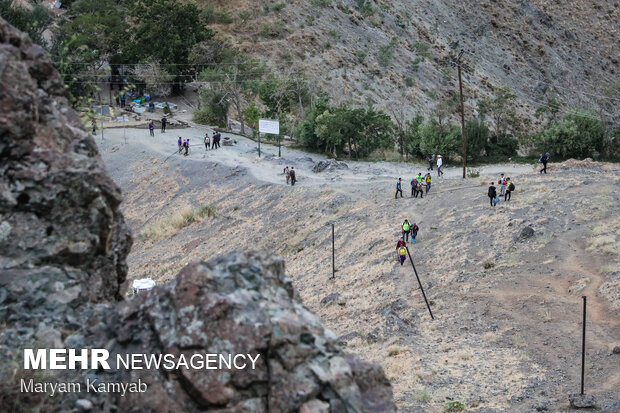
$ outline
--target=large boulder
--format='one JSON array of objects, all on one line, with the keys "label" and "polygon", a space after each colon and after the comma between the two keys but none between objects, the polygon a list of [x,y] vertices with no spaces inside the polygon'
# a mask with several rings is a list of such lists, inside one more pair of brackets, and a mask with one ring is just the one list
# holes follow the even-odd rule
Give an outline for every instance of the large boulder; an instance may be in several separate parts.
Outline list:
[{"label": "large boulder", "polygon": [[[0,405],[3,411],[86,411],[183,412],[213,411],[226,412],[395,412],[391,388],[381,368],[343,353],[336,344],[336,336],[324,328],[319,319],[302,305],[284,271],[282,259],[261,253],[238,253],[207,263],[191,263],[173,281],[125,302],[126,259],[132,239],[119,211],[121,192],[106,173],[93,138],[84,129],[78,116],[68,106],[62,82],[45,51],[0,18]],[[105,348],[114,354],[167,354],[187,356],[208,353],[239,353],[260,356],[255,369],[226,370],[158,369],[105,371],[83,370],[47,371],[40,374],[20,368],[25,348]],[[86,378],[107,382],[141,380],[149,386],[144,393],[64,393],[53,396],[20,392],[19,378],[84,383]]]},{"label": "large boulder", "polygon": [[186,355],[209,353],[259,355],[256,369],[232,370],[230,374],[215,370],[194,370],[164,371],[138,370],[122,373],[123,380],[135,382],[139,379],[148,383],[151,390],[146,393],[134,393],[117,401],[121,411],[138,411],[152,400],[166,400],[166,409],[157,411],[191,411],[221,408],[228,412],[295,412],[325,403],[334,412],[395,412],[390,384],[379,366],[366,363],[351,355],[343,354],[337,345],[337,337],[323,326],[320,320],[302,305],[285,273],[283,259],[262,253],[236,253],[229,257],[217,259],[208,263],[192,263],[182,270],[175,280],[144,295],[119,305],[109,319],[106,339],[114,338],[114,353],[141,353]]},{"label": "large boulder", "polygon": [[3,320],[18,321],[25,327],[35,327],[60,305],[76,306],[87,303],[117,301],[125,291],[123,285],[127,272],[126,258],[131,245],[131,237],[119,209],[122,198],[119,189],[107,174],[93,138],[85,130],[77,114],[68,107],[63,82],[43,48],[31,43],[30,39],[0,19],[0,225],[0,297],[11,306],[0,311]]},{"label": "large boulder", "polygon": [[315,164],[312,168],[313,172],[318,173],[326,171],[328,172],[337,170],[348,169],[348,165],[344,162],[339,161],[332,159],[328,159],[326,160],[322,160]]}]

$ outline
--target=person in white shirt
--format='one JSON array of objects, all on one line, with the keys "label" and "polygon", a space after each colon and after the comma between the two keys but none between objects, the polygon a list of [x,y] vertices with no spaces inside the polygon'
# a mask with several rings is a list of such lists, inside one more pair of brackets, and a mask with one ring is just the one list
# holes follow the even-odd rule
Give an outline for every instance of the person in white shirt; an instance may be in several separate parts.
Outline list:
[{"label": "person in white shirt", "polygon": [[438,177],[442,175],[443,175],[443,171],[441,171],[441,167],[443,163],[442,157],[441,155],[437,155],[437,167]]}]

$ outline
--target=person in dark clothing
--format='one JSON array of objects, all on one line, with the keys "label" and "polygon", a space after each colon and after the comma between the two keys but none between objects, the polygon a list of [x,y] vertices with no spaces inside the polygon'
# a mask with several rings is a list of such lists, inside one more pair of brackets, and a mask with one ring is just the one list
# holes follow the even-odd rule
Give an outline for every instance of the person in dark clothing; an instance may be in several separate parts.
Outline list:
[{"label": "person in dark clothing", "polygon": [[402,190],[402,178],[399,178],[397,184],[396,183],[396,188],[395,199],[397,198],[398,194],[399,192],[400,194],[402,199],[403,195]]},{"label": "person in dark clothing", "polygon": [[183,148],[184,142],[180,136],[177,141],[178,145],[178,152],[181,153]]},{"label": "person in dark clothing", "polygon": [[148,127],[149,127],[150,136],[154,137],[154,124],[152,120],[149,123]]},{"label": "person in dark clothing", "polygon": [[434,155],[428,155],[427,160],[429,163],[429,168],[427,168],[427,171],[433,171]]},{"label": "person in dark clothing", "polygon": [[410,230],[412,243],[415,243],[416,238],[419,230],[419,228],[415,222],[411,225],[411,226]]},{"label": "person in dark clothing", "polygon": [[540,161],[543,165],[543,167],[540,171],[541,175],[544,171],[545,175],[547,172],[547,164],[550,157],[550,155],[548,152],[541,156]]},{"label": "person in dark clothing", "polygon": [[121,107],[125,107],[125,94],[123,91],[120,95],[120,105]]},{"label": "person in dark clothing", "polygon": [[507,182],[506,189],[504,197],[504,201],[510,200],[511,198],[511,192],[515,189],[515,185],[511,182],[510,178],[507,178],[506,181]]},{"label": "person in dark clothing", "polygon": [[490,204],[493,208],[495,206],[495,202],[494,201],[497,195],[496,187],[494,186],[494,182],[491,182],[491,184],[488,189],[488,195],[490,199]]},{"label": "person in dark clothing", "polygon": [[167,118],[164,116],[161,120],[161,133],[165,133],[167,124]]},{"label": "person in dark clothing", "polygon": [[289,174],[290,174],[291,186],[295,185],[296,179],[296,174],[294,168],[295,167],[291,167]]}]

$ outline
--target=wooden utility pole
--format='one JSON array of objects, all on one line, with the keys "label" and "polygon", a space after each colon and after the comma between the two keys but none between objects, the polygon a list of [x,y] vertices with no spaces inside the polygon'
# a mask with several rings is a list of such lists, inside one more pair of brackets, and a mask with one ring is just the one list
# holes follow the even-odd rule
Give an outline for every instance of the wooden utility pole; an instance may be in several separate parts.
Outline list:
[{"label": "wooden utility pole", "polygon": [[464,104],[461,69],[465,64],[461,60],[464,50],[461,50],[456,61],[457,62],[453,62],[453,66],[457,66],[458,72],[459,87],[461,114],[462,143],[462,166],[463,164],[462,179],[466,178],[466,144],[465,127]]}]

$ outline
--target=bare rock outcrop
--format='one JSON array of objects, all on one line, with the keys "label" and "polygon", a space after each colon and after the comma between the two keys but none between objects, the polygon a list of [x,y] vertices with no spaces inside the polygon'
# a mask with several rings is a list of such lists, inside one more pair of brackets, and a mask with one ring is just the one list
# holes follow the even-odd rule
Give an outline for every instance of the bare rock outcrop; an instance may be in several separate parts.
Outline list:
[{"label": "bare rock outcrop", "polygon": [[[63,84],[45,51],[0,18],[0,404],[5,410],[74,411],[87,407],[93,411],[178,412],[216,411],[221,412],[395,412],[390,385],[381,368],[340,351],[334,334],[324,328],[319,319],[302,305],[284,271],[284,262],[275,256],[258,253],[239,253],[207,263],[191,263],[174,281],[130,300],[123,301],[127,268],[125,260],[131,246],[131,237],[119,210],[121,192],[106,173],[93,138],[85,132],[77,115],[68,107]],[[209,370],[204,369],[80,370],[49,373],[48,381],[78,382],[84,380],[135,382],[139,379],[148,385],[148,391],[125,394],[113,393],[65,393],[52,397],[20,394],[19,378],[29,374],[20,370],[20,359],[24,348],[106,348],[113,354],[166,354],[190,356],[207,353],[241,353],[259,356],[255,369]]]},{"label": "bare rock outcrop", "polygon": [[190,264],[172,282],[136,299],[120,304],[115,310],[106,338],[113,337],[117,345],[113,350],[117,353],[146,353],[184,355],[188,358],[197,353],[238,354],[247,353],[258,357],[255,369],[232,370],[230,374],[215,370],[194,370],[160,371],[138,370],[123,374],[126,381],[146,381],[152,390],[147,393],[137,393],[118,401],[125,412],[148,404],[150,399],[166,400],[166,408],[157,411],[192,411],[202,408],[220,408],[227,412],[272,412],[315,411],[313,406],[323,405],[331,412],[388,412],[394,410],[391,387],[380,367],[363,362],[353,355],[343,354],[336,344],[337,337],[323,327],[321,321],[297,300],[290,280],[285,276],[284,263],[280,258],[261,253],[236,253],[233,258],[221,258],[211,262]]}]

